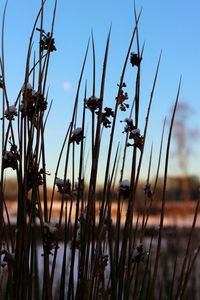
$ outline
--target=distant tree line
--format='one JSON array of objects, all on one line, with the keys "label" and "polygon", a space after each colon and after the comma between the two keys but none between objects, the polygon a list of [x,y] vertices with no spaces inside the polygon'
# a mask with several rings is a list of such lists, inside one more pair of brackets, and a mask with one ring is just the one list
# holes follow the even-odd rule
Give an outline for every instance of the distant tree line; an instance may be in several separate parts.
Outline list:
[{"label": "distant tree line", "polygon": [[[181,176],[177,177],[168,177],[167,187],[167,191],[166,198],[167,196],[167,201],[181,201],[196,200],[198,199],[200,195],[200,191],[199,178],[196,176],[192,176],[186,177]],[[5,196],[6,200],[15,201],[17,198],[18,189],[17,188],[17,182],[12,179],[7,179],[6,185],[5,188]],[[162,178],[159,178],[159,179],[155,195],[154,196],[154,200],[157,201],[162,198]],[[138,191],[138,197],[136,198],[140,199],[145,196],[144,195],[144,187],[145,183],[140,181]],[[183,187],[183,183],[186,179],[188,183],[188,186],[189,190],[186,196]],[[99,187],[96,196],[98,201],[101,199],[102,191],[101,187]],[[111,196],[113,200],[115,198],[118,191],[117,188],[112,192]],[[57,194],[57,201],[61,197],[59,193],[55,193]],[[87,186],[85,188],[87,191]],[[49,190],[49,195],[50,193],[50,188]]]}]

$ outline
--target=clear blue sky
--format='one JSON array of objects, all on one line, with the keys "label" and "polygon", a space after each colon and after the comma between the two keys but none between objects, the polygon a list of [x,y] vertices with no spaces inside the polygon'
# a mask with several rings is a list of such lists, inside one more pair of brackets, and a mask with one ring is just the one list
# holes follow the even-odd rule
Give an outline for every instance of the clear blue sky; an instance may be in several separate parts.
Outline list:
[{"label": "clear blue sky", "polygon": [[[58,153],[69,120],[81,66],[87,42],[92,28],[94,32],[97,56],[97,80],[100,79],[105,43],[110,24],[112,23],[112,30],[108,66],[105,100],[105,104],[113,107],[117,90],[116,85],[119,81],[120,73],[134,24],[133,1],[129,0],[105,0],[97,1],[91,0],[79,1],[58,0],[57,12],[54,35],[57,49],[52,55],[48,81],[50,85],[50,97],[54,102],[46,133],[47,145],[47,155],[50,172],[54,173],[55,164],[52,160],[51,152]],[[183,77],[180,99],[189,103],[194,111],[190,121],[190,127],[199,128],[200,111],[199,107],[200,85],[200,20],[199,16],[200,8],[199,0],[188,1],[176,0],[160,1],[136,0],[137,9],[144,8],[139,25],[140,40],[141,44],[145,41],[145,49],[142,63],[141,102],[140,127],[143,128],[145,115],[157,60],[161,49],[163,52],[161,66],[152,109],[147,146],[147,157],[149,150],[149,146],[153,140],[156,149],[160,138],[162,124],[164,117],[169,115],[176,94],[180,73]],[[5,30],[6,75],[11,105],[23,83],[25,59],[31,29],[41,1],[37,0],[9,0],[7,11]],[[199,141],[190,141],[194,151],[194,159],[190,159],[190,172],[199,175],[196,161],[200,147]],[[133,70],[129,64],[126,80],[128,92],[131,100],[134,94],[134,81]],[[45,29],[50,31],[50,22],[53,6],[53,0],[46,0]],[[84,79],[91,85],[91,49]],[[0,5],[0,12],[2,16],[5,1],[1,0]],[[117,129],[119,133],[123,130],[123,125],[119,122]],[[174,162],[170,166],[170,172],[175,174]],[[119,115],[119,120],[125,118],[129,113]],[[35,33],[35,47],[37,47],[37,33]],[[157,153],[155,148],[155,163]],[[117,144],[119,134],[115,140]],[[135,43],[132,50],[136,49]]]}]

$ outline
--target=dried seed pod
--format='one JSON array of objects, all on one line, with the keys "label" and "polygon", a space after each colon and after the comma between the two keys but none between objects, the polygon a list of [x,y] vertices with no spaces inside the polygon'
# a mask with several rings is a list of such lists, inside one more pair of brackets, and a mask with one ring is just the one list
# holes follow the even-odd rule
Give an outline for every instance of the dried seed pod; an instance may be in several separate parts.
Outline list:
[{"label": "dried seed pod", "polygon": [[4,115],[5,118],[10,121],[15,119],[15,116],[19,115],[17,114],[17,110],[15,106],[16,105],[9,105],[11,106],[7,106],[9,107],[5,110]]},{"label": "dried seed pod", "polygon": [[125,179],[126,180],[122,180],[120,183],[119,189],[119,193],[125,198],[128,198],[130,193],[130,184],[129,180]]},{"label": "dried seed pod", "polygon": [[102,115],[101,122],[105,128],[110,128],[111,126],[111,121],[109,119],[111,116],[113,119],[114,115],[115,115],[113,110],[111,110],[113,109],[109,107],[105,107],[104,112],[102,112]]},{"label": "dried seed pod", "polygon": [[129,104],[125,103],[126,100],[128,100],[128,93],[126,92],[124,92],[123,88],[127,86],[126,85],[124,82],[121,86],[121,88],[119,84],[117,84],[120,88],[118,95],[116,98],[117,104],[118,104],[121,111],[126,111],[127,108],[129,108]]},{"label": "dried seed pod", "polygon": [[89,109],[94,112],[94,111],[98,110],[102,101],[98,98],[94,97],[96,96],[92,96],[86,100],[85,101],[85,107]]},{"label": "dried seed pod", "polygon": [[69,179],[66,179],[65,183],[64,180],[65,179],[56,178],[56,179],[55,183],[58,189],[58,191],[60,194],[64,194],[62,193],[69,195],[73,194],[72,193],[71,188],[71,183]]},{"label": "dried seed pod", "polygon": [[58,225],[53,226],[53,225],[50,224],[45,222],[44,225],[44,234],[43,238],[44,248],[44,254],[42,254],[43,256],[46,255],[53,255],[52,250],[59,248],[58,242],[59,244],[58,231]]},{"label": "dried seed pod", "polygon": [[130,62],[133,68],[135,66],[139,67],[142,59],[142,57],[141,57],[137,54],[133,52],[130,54]]},{"label": "dried seed pod", "polygon": [[86,137],[83,135],[83,129],[78,127],[72,132],[72,135],[70,139],[70,143],[75,142],[78,144]]},{"label": "dried seed pod", "polygon": [[[40,50],[41,52],[46,50],[47,51],[52,52],[57,50],[55,46],[55,40],[49,31],[47,34],[43,29],[42,31],[42,36],[40,42]],[[41,32],[41,29],[40,28],[36,28],[36,30]]]},{"label": "dried seed pod", "polygon": [[141,243],[139,246],[138,245],[134,251],[133,256],[133,257],[132,261],[138,264],[138,263],[143,262],[144,262],[145,256],[147,253],[145,252],[144,251],[143,245]]}]

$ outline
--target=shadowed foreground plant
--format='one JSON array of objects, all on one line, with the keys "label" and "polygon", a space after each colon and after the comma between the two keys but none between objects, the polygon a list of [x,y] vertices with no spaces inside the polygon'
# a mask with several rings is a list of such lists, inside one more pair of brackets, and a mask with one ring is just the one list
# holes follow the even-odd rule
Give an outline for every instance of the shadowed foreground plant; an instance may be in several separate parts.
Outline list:
[{"label": "shadowed foreground plant", "polygon": [[[168,136],[165,160],[165,167],[159,229],[152,229],[149,225],[150,210],[157,196],[156,192],[163,149],[165,121],[163,126],[156,175],[154,185],[151,176],[153,145],[149,151],[149,162],[146,170],[147,176],[142,202],[143,210],[141,216],[137,210],[139,184],[147,136],[151,108],[159,71],[161,54],[158,59],[146,113],[144,129],[141,128],[140,111],[141,83],[141,71],[144,53],[144,45],[140,51],[139,32],[139,23],[141,12],[137,15],[134,8],[135,22],[117,86],[116,96],[113,100],[113,107],[107,107],[105,97],[107,64],[109,59],[109,47],[111,39],[111,27],[107,37],[100,85],[96,81],[96,61],[94,36],[92,32],[92,92],[87,81],[85,85],[84,96],[82,96],[82,85],[90,49],[90,42],[88,42],[80,73],[71,119],[59,154],[50,201],[47,192],[47,178],[49,174],[46,160],[45,131],[47,120],[51,107],[47,110],[49,106],[49,92],[46,88],[51,54],[56,55],[56,40],[53,35],[57,1],[54,4],[51,30],[47,31],[43,28],[45,9],[45,2],[43,0],[32,30],[27,53],[24,81],[14,104],[10,102],[7,89],[4,60],[4,32],[6,7],[3,15],[0,66],[0,87],[2,94],[2,145],[0,201],[0,288],[5,299],[87,299],[154,299],[165,298],[170,295],[169,299],[181,299],[186,295],[190,276],[200,248],[194,253],[192,247],[192,242],[198,211],[198,202],[185,254],[179,267],[174,256],[175,265],[170,269],[169,287],[165,288],[164,279],[161,275],[163,266],[161,262],[165,251],[162,245],[166,197],[167,175],[171,136],[180,89],[179,85]],[[6,169],[11,169],[16,178],[18,187],[17,211],[16,223],[11,222],[5,198]],[[128,67],[134,73],[134,83],[130,86],[124,82]],[[124,131],[120,136],[117,132],[119,113],[123,113]],[[99,172],[103,173],[103,185],[102,194],[98,193]],[[39,40],[37,51],[33,52],[33,39],[35,35]],[[59,216],[54,215],[57,195],[59,195]],[[125,178],[125,167],[128,161],[131,173]],[[134,86],[134,97],[132,104],[128,94]],[[135,41],[137,51],[131,51]],[[114,141],[115,137],[119,140],[116,148]],[[112,212],[116,206],[116,215]],[[106,130],[111,134],[106,137]],[[96,89],[100,86],[99,95]]]}]

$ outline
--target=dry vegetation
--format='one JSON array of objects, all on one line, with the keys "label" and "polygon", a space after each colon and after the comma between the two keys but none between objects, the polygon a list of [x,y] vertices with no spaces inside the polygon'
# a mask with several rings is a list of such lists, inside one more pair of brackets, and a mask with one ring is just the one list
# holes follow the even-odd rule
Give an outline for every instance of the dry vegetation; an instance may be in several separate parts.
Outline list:
[{"label": "dry vegetation", "polygon": [[[104,107],[104,98],[107,64],[109,56],[110,30],[106,43],[100,87],[100,91],[97,97],[95,46],[93,34],[87,48],[81,69],[71,120],[59,156],[50,200],[48,201],[45,138],[44,134],[50,106],[47,85],[48,70],[51,56],[56,50],[54,35],[54,22],[56,11],[56,0],[52,20],[52,26],[48,34],[43,27],[43,19],[45,12],[45,0],[33,25],[26,60],[26,65],[23,86],[16,98],[15,104],[9,101],[5,78],[4,51],[4,32],[5,10],[2,25],[2,48],[0,60],[1,73],[0,86],[2,93],[2,151],[0,201],[0,245],[1,257],[0,282],[3,299],[125,299],[186,299],[191,293],[191,285],[189,279],[200,250],[198,243],[193,244],[192,239],[194,234],[199,202],[194,210],[193,224],[187,234],[187,243],[180,243],[181,249],[177,246],[177,241],[182,239],[178,232],[172,245],[166,247],[166,239],[163,226],[166,201],[166,194],[170,145],[175,114],[180,92],[181,80],[176,95],[165,148],[163,148],[165,124],[161,133],[160,150],[157,167],[157,173],[154,183],[150,185],[150,176],[152,156],[152,148],[147,168],[148,174],[143,195],[140,199],[143,209],[137,213],[136,209],[138,188],[150,113],[160,64],[161,54],[156,67],[149,100],[146,110],[144,130],[139,130],[140,92],[140,72],[144,47],[140,47],[138,27],[141,11],[138,15],[135,9],[135,24],[119,78],[114,108]],[[15,232],[11,227],[9,213],[5,196],[5,171],[8,167],[12,169],[16,177],[18,193]],[[159,201],[159,226],[149,232],[148,227],[149,214],[156,197],[162,154],[164,158],[164,173]],[[104,154],[105,163],[103,188],[100,195],[97,190],[97,175],[101,164],[100,153],[105,130],[110,130],[108,153]],[[119,110],[125,112],[124,145],[115,148],[113,143]],[[81,83],[90,49],[93,61],[93,82],[92,91],[87,91],[87,84]],[[135,96],[132,104],[128,99],[127,87],[124,81],[127,66],[131,67],[135,75]],[[89,181],[85,182],[85,126],[87,119],[92,125],[87,139],[91,156]],[[131,171],[128,181],[124,176],[124,170],[127,157],[127,149],[131,150]],[[55,201],[58,194],[60,195],[59,212],[55,222],[52,217]],[[33,51],[32,43],[35,33],[39,38],[40,47],[37,52]],[[61,159],[65,159],[63,176],[59,179]],[[110,213],[113,201],[116,206],[115,216]],[[77,121],[78,109],[82,115],[82,119]],[[168,255],[170,259],[170,266],[165,267]],[[84,99],[79,96],[83,85]],[[72,173],[69,169],[69,160],[72,160]],[[176,249],[172,254],[168,252],[169,247]],[[121,166],[119,158],[121,154],[123,159]],[[132,51],[134,41],[137,49]],[[116,174],[120,174],[119,185]]]}]

